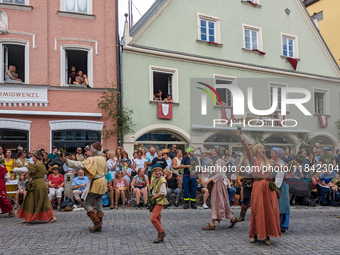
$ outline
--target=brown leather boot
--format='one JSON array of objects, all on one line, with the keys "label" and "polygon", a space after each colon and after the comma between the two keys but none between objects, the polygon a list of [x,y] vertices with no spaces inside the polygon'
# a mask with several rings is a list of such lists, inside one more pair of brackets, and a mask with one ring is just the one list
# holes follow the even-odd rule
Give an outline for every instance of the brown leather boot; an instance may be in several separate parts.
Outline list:
[{"label": "brown leather boot", "polygon": [[92,211],[87,212],[88,217],[91,219],[94,225],[93,227],[89,227],[90,232],[101,231],[101,226],[99,217],[97,216],[95,210],[90,210]]},{"label": "brown leather boot", "polygon": [[233,228],[238,221],[239,220],[235,217],[233,217],[230,221],[231,225],[227,228]]},{"label": "brown leather boot", "polygon": [[240,217],[238,218],[238,222],[244,221],[247,210],[247,208],[241,207]]},{"label": "brown leather boot", "polygon": [[158,233],[158,236],[156,240],[154,240],[154,243],[159,243],[163,241],[165,236],[166,235],[164,231],[162,233]]},{"label": "brown leather boot", "polygon": [[101,223],[100,229],[97,230],[100,232],[101,232],[103,223],[102,223],[104,215],[104,213],[102,212],[98,212],[97,210],[97,215],[99,219],[100,225]]}]

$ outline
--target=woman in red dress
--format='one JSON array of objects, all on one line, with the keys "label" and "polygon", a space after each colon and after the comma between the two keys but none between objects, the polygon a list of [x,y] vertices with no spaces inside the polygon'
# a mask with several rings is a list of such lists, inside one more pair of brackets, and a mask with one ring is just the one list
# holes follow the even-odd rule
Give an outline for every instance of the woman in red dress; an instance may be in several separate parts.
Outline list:
[{"label": "woman in red dress", "polygon": [[[277,193],[269,188],[270,166],[265,154],[265,147],[261,144],[255,144],[251,150],[242,135],[242,131],[238,129],[237,134],[240,138],[248,159],[249,163],[252,168],[252,176],[254,177],[254,181],[251,196],[251,218],[249,235],[251,243],[255,243],[257,239],[265,239],[265,244],[271,245],[270,236],[275,237],[281,236],[280,223],[280,218]],[[266,167],[268,171],[265,171]]]},{"label": "woman in red dress", "polygon": [[1,157],[0,160],[0,214],[2,214],[9,213],[7,217],[14,217],[15,215],[15,213],[12,207],[11,202],[7,199],[6,186],[6,181],[9,181],[10,179],[9,173],[8,172],[6,168],[4,167],[5,163],[4,158]]}]

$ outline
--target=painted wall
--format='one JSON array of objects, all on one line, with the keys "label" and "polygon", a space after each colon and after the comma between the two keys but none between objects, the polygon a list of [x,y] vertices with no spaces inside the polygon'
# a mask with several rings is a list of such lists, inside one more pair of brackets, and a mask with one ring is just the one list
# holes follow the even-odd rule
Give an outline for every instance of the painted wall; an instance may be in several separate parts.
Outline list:
[{"label": "painted wall", "polygon": [[316,13],[323,11],[323,20],[319,21],[318,24],[320,31],[336,60],[339,65],[340,63],[340,50],[338,44],[340,39],[340,35],[336,31],[340,31],[340,19],[338,11],[340,7],[340,2],[336,0],[321,0],[307,7],[308,12],[311,16]]},{"label": "painted wall", "polygon": [[[302,15],[305,11],[298,0],[275,1],[269,0],[261,0],[260,3],[262,7],[258,8],[236,1],[214,0],[210,1],[208,5],[206,0],[171,0],[166,7],[146,29],[143,33],[133,44],[205,56],[212,58],[216,58],[264,66],[268,66],[293,71],[291,65],[284,59],[280,57],[281,53],[281,32],[293,35],[298,36],[299,60],[297,71],[323,75],[327,76],[338,77],[330,61],[311,27],[311,23],[308,17]],[[220,18],[221,28],[221,42],[223,45],[221,48],[196,42],[198,38],[197,27],[197,12],[211,16]],[[243,51],[243,34],[242,23],[262,28],[263,40],[263,50],[267,54],[263,56],[256,53]],[[290,8],[290,15],[286,16],[285,9]]]},{"label": "painted wall", "polygon": [[58,11],[60,11],[60,0],[53,1],[37,0],[30,0],[30,5],[34,6],[31,11],[17,10],[1,8],[8,16],[8,30],[13,31],[22,32],[35,34],[37,48],[33,50],[32,43],[32,37],[26,35],[4,34],[0,34],[0,40],[11,39],[20,39],[29,41],[30,45],[29,51],[30,69],[30,84],[42,84],[54,86],[60,86],[60,45],[76,45],[87,46],[95,48],[95,43],[91,42],[85,42],[74,40],[57,40],[57,50],[53,50],[55,47],[55,38],[62,38],[94,40],[98,42],[98,55],[93,52],[93,59],[94,87],[105,87],[108,82],[112,82],[117,83],[116,70],[116,52],[115,48],[116,44],[115,9],[115,1],[103,0],[97,1],[93,1],[93,11],[94,19],[86,19],[82,18],[66,17],[58,15]]},{"label": "painted wall", "polygon": [[[0,110],[46,111],[65,112],[102,113],[104,117],[98,118],[76,117],[72,118],[68,117],[30,115],[14,115],[0,114],[0,118],[12,118],[32,121],[30,133],[30,149],[38,149],[42,147],[49,151],[50,147],[50,132],[49,121],[70,119],[81,120],[88,120],[104,122],[104,127],[111,124],[107,122],[105,113],[98,108],[98,101],[103,91],[97,91],[90,88],[85,88],[73,91],[65,87],[60,88],[61,84],[61,45],[85,46],[93,48],[93,88],[105,88],[109,82],[117,85],[116,28],[116,1],[104,0],[92,1],[92,13],[95,19],[88,19],[76,17],[59,16],[60,6],[60,1],[30,0],[29,5],[33,6],[32,11],[2,8],[0,3],[0,9],[8,15],[8,30],[17,32],[34,34],[37,48],[33,48],[33,36],[13,34],[0,34],[0,42],[20,40],[29,41],[29,78],[30,84],[27,84],[27,92],[31,89],[30,85],[46,85],[58,87],[63,90],[48,90],[48,107],[23,107],[15,106],[10,107],[0,104]],[[103,142],[103,147],[113,149],[117,146],[117,139],[110,138]],[[96,42],[87,42],[81,40],[89,40],[96,41],[98,46],[98,55],[95,50]],[[9,84],[0,84],[0,86],[12,86]],[[62,38],[57,40],[57,46],[55,50],[56,38]],[[66,38],[71,40],[63,40]]]},{"label": "painted wall", "polygon": [[[215,74],[233,76],[239,79],[244,78],[249,78],[248,84],[238,85],[247,100],[247,87],[253,87],[254,108],[266,110],[270,108],[270,92],[268,82],[261,83],[260,78],[265,78],[272,79],[273,82],[282,80],[284,82],[288,81],[281,76],[228,68],[223,68],[215,66],[190,63],[182,61],[159,58],[129,53],[124,53],[123,60],[124,106],[133,110],[133,120],[136,125],[135,132],[151,124],[166,124],[178,126],[190,134],[190,100],[194,100],[190,96],[190,80],[193,78],[213,78]],[[303,113],[294,106],[289,106],[288,114],[286,118],[296,119],[299,124],[295,129],[306,129],[312,132],[316,132],[321,130],[337,136],[338,131],[335,126],[334,122],[340,119],[339,100],[340,88],[338,83],[308,79],[290,78],[290,82],[289,87],[299,87],[308,89],[312,95],[312,99],[304,105],[314,116],[304,116]],[[173,120],[168,120],[157,119],[157,105],[149,103],[149,65],[165,67],[178,69],[179,81],[179,106],[173,105]],[[328,120],[329,126],[321,129],[318,115],[314,115],[313,92],[313,87],[329,89],[331,91],[330,96],[331,108]],[[208,97],[208,104],[213,105],[212,99]],[[249,112],[248,106],[245,103],[245,112]],[[138,93],[130,93],[137,89]],[[138,83],[138,89],[135,87]]]}]

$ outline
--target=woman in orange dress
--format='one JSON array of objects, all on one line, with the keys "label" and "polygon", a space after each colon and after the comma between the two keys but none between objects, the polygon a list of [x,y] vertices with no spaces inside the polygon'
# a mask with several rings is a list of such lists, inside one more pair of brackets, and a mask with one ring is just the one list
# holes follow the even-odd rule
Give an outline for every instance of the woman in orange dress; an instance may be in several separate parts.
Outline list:
[{"label": "woman in orange dress", "polygon": [[251,167],[252,167],[252,175],[254,179],[253,187],[251,195],[251,216],[249,235],[251,243],[255,243],[258,239],[265,240],[265,244],[271,244],[270,237],[278,237],[282,235],[280,229],[280,218],[277,193],[269,188],[270,166],[265,154],[265,147],[261,144],[257,144],[253,146],[252,151],[242,135],[242,131],[238,129],[237,134],[241,140]]}]

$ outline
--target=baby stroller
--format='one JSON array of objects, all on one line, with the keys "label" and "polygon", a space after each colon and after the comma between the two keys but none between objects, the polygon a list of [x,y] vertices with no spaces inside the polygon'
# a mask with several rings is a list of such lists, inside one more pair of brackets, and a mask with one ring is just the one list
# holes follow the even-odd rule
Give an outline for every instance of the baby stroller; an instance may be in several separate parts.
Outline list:
[{"label": "baby stroller", "polygon": [[325,206],[329,205],[332,206],[339,206],[340,196],[339,192],[331,190],[332,189],[328,186],[323,186],[319,184],[317,184],[317,188],[319,197],[319,201],[320,205]]}]

